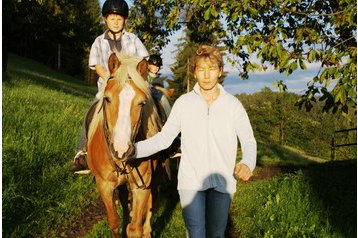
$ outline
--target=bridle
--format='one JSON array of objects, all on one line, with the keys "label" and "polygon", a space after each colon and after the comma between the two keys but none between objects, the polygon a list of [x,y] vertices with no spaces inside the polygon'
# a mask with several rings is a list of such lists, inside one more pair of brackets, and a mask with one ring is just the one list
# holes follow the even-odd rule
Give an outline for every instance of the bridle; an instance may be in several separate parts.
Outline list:
[{"label": "bridle", "polygon": [[[103,124],[102,122],[103,130],[103,136],[104,136],[107,147],[108,150],[111,156],[110,161],[110,162],[115,169],[117,173],[117,176],[122,175],[130,175],[135,184],[136,184],[137,188],[143,188],[143,189],[147,188],[144,181],[142,176],[137,166],[128,166],[128,163],[124,161],[120,157],[119,159],[118,154],[119,153],[114,150],[114,146],[111,138],[111,134],[109,129],[108,122],[106,114],[105,106],[106,104],[104,99],[102,103],[102,104],[98,112],[99,114],[102,109],[103,111]],[[142,113],[143,109],[141,109],[139,119],[137,123],[135,124],[132,135],[131,136],[131,142],[134,142],[137,135],[138,134],[142,119]],[[135,179],[132,173],[134,169],[135,169],[141,181],[142,185],[139,185]],[[109,78],[110,79],[114,77]]]}]

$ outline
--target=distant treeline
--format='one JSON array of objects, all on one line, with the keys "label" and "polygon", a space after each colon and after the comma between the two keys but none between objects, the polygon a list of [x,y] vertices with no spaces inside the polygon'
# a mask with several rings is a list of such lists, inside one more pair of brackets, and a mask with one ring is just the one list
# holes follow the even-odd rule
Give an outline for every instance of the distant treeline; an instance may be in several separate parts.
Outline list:
[{"label": "distant treeline", "polygon": [[[329,160],[331,155],[331,140],[334,135],[334,131],[346,128],[356,128],[357,115],[351,115],[343,116],[340,114],[322,113],[320,103],[315,104],[315,106],[309,113],[303,109],[299,109],[295,104],[300,96],[292,93],[282,93],[274,92],[268,88],[264,88],[261,92],[255,93],[251,95],[245,94],[237,95],[247,111],[257,140],[267,143],[277,144],[290,146],[304,151],[309,155],[323,158]],[[343,159],[356,158],[356,146],[344,147],[338,149],[336,159]],[[356,142],[356,131],[341,134],[337,139],[341,143]]]},{"label": "distant treeline", "polygon": [[8,0],[3,2],[2,16],[3,20],[3,71],[6,71],[8,51],[20,55],[40,61],[51,67],[72,75],[84,74],[88,68],[87,65],[88,52],[93,41],[102,31],[100,15],[100,8],[98,0],[83,0],[73,1],[67,0],[57,1],[53,0],[45,1],[26,0],[26,1]]}]

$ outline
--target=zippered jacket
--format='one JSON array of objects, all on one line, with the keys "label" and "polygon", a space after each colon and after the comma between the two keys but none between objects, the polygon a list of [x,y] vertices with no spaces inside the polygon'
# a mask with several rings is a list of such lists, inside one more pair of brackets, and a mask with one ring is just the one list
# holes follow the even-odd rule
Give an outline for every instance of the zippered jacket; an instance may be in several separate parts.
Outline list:
[{"label": "zippered jacket", "polygon": [[218,98],[209,106],[200,92],[200,88],[197,83],[191,92],[183,95],[177,99],[173,106],[168,119],[161,131],[149,139],[136,143],[136,158],[146,157],[164,149],[168,148],[181,131],[181,150],[182,154],[179,167],[178,176],[178,190],[184,189],[189,190],[200,191],[212,188],[220,192],[227,193],[233,195],[236,190],[236,181],[233,175],[236,162],[236,157],[238,145],[238,138],[241,146],[242,158],[240,162],[245,164],[253,171],[256,165],[256,142],[248,116],[240,101],[232,95],[226,92],[222,86],[218,84],[220,91]]}]

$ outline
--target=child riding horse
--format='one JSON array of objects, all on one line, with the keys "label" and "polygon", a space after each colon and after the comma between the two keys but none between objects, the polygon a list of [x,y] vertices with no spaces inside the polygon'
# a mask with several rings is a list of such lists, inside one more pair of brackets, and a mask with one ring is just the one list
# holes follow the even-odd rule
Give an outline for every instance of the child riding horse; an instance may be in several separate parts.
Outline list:
[{"label": "child riding horse", "polygon": [[103,96],[93,108],[93,117],[89,125],[87,146],[88,160],[88,165],[95,178],[98,190],[105,205],[107,212],[108,225],[112,231],[112,237],[119,237],[119,217],[117,213],[114,194],[116,189],[120,188],[119,197],[124,213],[124,220],[129,217],[129,210],[131,210],[131,220],[123,221],[123,226],[128,237],[150,237],[153,200],[159,181],[159,174],[163,169],[157,155],[130,162],[125,161],[132,152],[133,142],[150,137],[157,133],[163,126],[150,93],[149,85],[145,80],[147,69],[147,61],[117,53],[111,55],[108,63],[111,75],[103,92]]}]

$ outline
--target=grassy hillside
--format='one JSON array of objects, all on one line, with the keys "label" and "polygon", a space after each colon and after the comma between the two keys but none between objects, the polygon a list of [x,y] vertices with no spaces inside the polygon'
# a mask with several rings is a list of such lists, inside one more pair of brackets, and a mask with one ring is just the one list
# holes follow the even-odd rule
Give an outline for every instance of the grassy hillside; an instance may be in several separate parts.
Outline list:
[{"label": "grassy hillside", "polygon": [[83,117],[96,89],[87,86],[75,79],[49,69],[38,63],[11,55],[7,72],[3,77],[2,91],[3,101],[3,142],[2,146],[3,150],[2,178],[3,184],[2,196],[3,237],[34,237],[44,233],[46,237],[52,236],[56,237],[54,227],[67,225],[81,213],[83,208],[89,204],[93,199],[94,184],[89,178],[79,178],[69,173],[67,169],[72,159]]},{"label": "grassy hillside", "polygon": [[[245,94],[237,95],[247,110],[256,138],[265,143],[278,144],[282,146],[289,146],[304,152],[314,157],[321,157],[322,159],[329,160],[331,156],[331,141],[334,136],[337,144],[355,143],[357,137],[356,130],[343,133],[334,133],[338,130],[357,127],[357,118],[356,111],[350,110],[349,115],[343,115],[339,113],[334,114],[330,113],[322,113],[323,102],[317,101],[309,113],[304,109],[299,109],[295,104],[299,99],[301,95],[285,92],[274,92],[267,88],[259,92],[249,95]],[[342,147],[336,148],[335,157],[336,160],[344,160],[348,158],[356,158],[357,154],[354,146]]]},{"label": "grassy hillside", "polygon": [[[83,117],[96,91],[95,87],[89,87],[78,80],[49,69],[33,61],[10,55],[8,72],[3,77],[3,134],[2,195],[3,237],[77,237],[67,235],[73,223],[82,214],[86,214],[86,208],[100,201],[92,176],[76,176],[66,171],[73,157],[77,138],[80,131]],[[356,160],[352,160],[332,163],[320,163],[328,159],[309,156],[297,148],[268,143],[258,140],[258,167],[255,171],[253,180],[246,183],[238,182],[238,190],[232,205],[227,237],[356,237],[356,186]],[[170,238],[185,237],[185,231],[176,188],[176,181],[174,180],[162,187],[161,193],[153,220],[153,237],[166,237]],[[110,237],[110,232],[104,220],[100,220],[85,237]],[[270,166],[274,166],[279,175],[273,178],[263,176],[263,171],[270,170]]]}]

